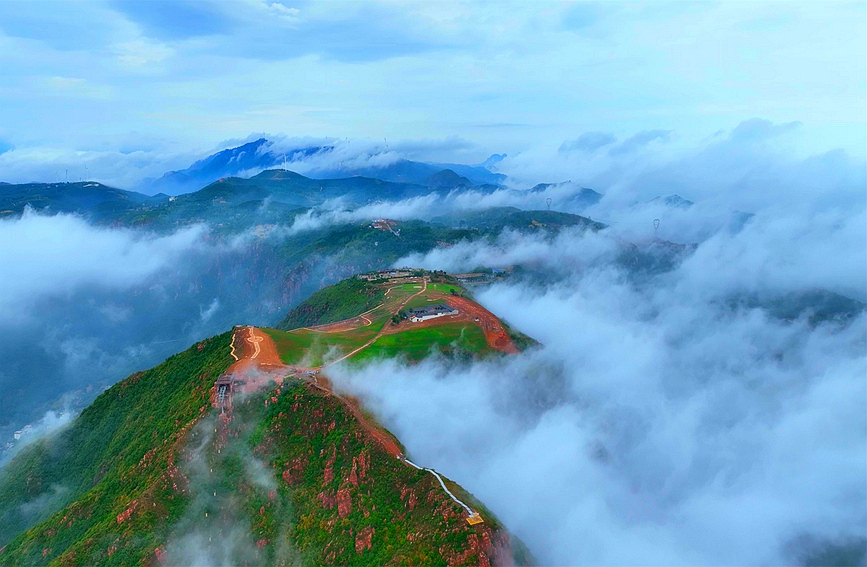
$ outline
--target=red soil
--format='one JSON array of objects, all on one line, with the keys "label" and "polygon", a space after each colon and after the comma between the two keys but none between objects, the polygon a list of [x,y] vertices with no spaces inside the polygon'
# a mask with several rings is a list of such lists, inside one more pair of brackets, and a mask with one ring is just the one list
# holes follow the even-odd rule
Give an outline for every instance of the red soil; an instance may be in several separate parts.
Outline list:
[{"label": "red soil", "polygon": [[316,332],[329,333],[341,332],[353,330],[371,324],[371,320],[363,314],[352,318],[336,322],[313,326],[307,328]]},{"label": "red soil", "polygon": [[[237,383],[234,387],[235,391],[247,393],[255,391],[268,384],[273,379],[280,384],[288,369],[280,359],[276,346],[270,336],[259,329],[251,326],[244,326],[235,328],[232,339],[233,352],[237,360],[227,370],[224,375],[233,375],[243,383]],[[216,384],[209,390],[212,407],[219,407]],[[231,394],[224,403],[226,409],[231,410],[232,401]]]},{"label": "red soil", "polygon": [[457,315],[444,316],[419,322],[412,322],[406,319],[397,325],[386,325],[381,334],[393,334],[415,329],[434,327],[449,323],[464,322],[476,325],[484,332],[488,345],[497,350],[511,354],[515,354],[519,352],[500,321],[497,317],[480,305],[473,301],[462,297],[435,293],[431,293],[427,296],[444,301],[459,311]]},{"label": "red soil", "polygon": [[[500,321],[496,316],[480,305],[466,298],[454,296],[449,296],[446,300],[451,306],[457,308],[461,313],[466,314],[473,318],[475,323],[484,331],[487,341],[490,346],[506,353],[515,354],[519,352]],[[478,317],[478,321],[474,320]]]},{"label": "red soil", "polygon": [[233,339],[234,351],[238,359],[227,371],[227,373],[240,373],[249,369],[263,366],[280,368],[284,367],[279,355],[275,344],[269,335],[257,328],[249,326],[235,328]]}]

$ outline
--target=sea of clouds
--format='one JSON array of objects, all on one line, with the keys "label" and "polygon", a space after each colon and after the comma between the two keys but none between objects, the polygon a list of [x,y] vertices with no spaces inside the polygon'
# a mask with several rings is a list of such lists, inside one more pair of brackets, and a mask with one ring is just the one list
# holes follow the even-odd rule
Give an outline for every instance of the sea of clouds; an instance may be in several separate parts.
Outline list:
[{"label": "sea of clouds", "polygon": [[[806,317],[784,322],[760,307],[732,306],[731,299],[748,290],[773,293],[822,285],[864,293],[863,254],[846,245],[848,228],[818,230],[831,240],[783,261],[799,243],[781,234],[767,235],[777,224],[760,229],[750,228],[728,240],[750,238],[757,249],[709,240],[674,271],[636,284],[618,265],[598,261],[546,286],[500,283],[477,293],[479,302],[543,344],[540,348],[506,359],[478,362],[467,368],[436,359],[411,367],[395,361],[333,371],[338,384],[362,399],[405,444],[413,458],[446,474],[482,499],[544,564],[683,564],[791,564],[827,543],[862,547],[867,522],[865,389],[867,321],[863,312],[853,321],[811,324]],[[566,233],[548,244],[510,234],[489,250],[448,249],[403,262],[458,270],[486,261],[490,264],[535,256],[542,264],[576,266],[575,257],[591,257],[580,243],[604,260],[608,248],[597,236]]]},{"label": "sea of clouds", "polygon": [[[435,357],[413,367],[394,360],[331,371],[339,387],[360,397],[402,441],[416,462],[437,468],[483,500],[544,565],[742,565],[799,564],[828,551],[844,562],[864,562],[867,498],[867,320],[863,310],[849,318],[811,321],[809,309],[793,320],[775,317],[765,303],[744,301],[747,296],[769,299],[821,289],[867,301],[864,194],[860,166],[829,176],[823,189],[817,177],[786,185],[796,172],[811,169],[802,161],[792,166],[776,179],[771,193],[753,195],[751,176],[737,177],[723,188],[725,205],[752,204],[753,216],[735,230],[692,207],[670,211],[641,199],[602,200],[616,223],[600,234],[567,229],[554,238],[508,231],[485,245],[461,244],[403,258],[395,264],[460,271],[483,265],[531,264],[557,276],[543,285],[516,279],[475,291],[479,302],[542,344],[517,356],[476,362],[468,367]],[[636,279],[616,258],[622,237],[652,238],[648,212],[663,219],[667,240],[697,243],[695,251],[671,270]],[[629,227],[637,210],[644,221],[640,230]]]}]

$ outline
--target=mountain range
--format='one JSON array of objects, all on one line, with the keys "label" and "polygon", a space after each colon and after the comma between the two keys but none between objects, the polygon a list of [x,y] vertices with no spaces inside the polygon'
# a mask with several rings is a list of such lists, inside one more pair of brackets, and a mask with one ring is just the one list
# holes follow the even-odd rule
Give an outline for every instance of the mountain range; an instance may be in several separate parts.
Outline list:
[{"label": "mountain range", "polygon": [[263,137],[236,147],[225,149],[197,161],[186,169],[167,172],[161,178],[144,180],[137,189],[148,194],[163,193],[174,195],[190,192],[225,177],[253,175],[264,170],[283,166],[292,170],[297,163],[312,160],[321,165],[303,167],[310,177],[317,179],[343,178],[356,176],[373,177],[386,181],[427,185],[430,178],[447,168],[467,179],[467,184],[478,185],[496,185],[505,180],[505,176],[487,169],[504,157],[496,154],[480,165],[446,164],[414,161],[396,157],[385,149],[373,152],[364,159],[347,159],[335,154],[335,145],[312,145],[277,151],[274,142]]}]

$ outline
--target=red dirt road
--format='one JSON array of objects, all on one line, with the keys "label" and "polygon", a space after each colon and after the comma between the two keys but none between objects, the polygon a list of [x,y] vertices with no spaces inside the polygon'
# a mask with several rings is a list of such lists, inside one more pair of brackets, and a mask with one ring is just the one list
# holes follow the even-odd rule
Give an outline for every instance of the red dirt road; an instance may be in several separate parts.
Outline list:
[{"label": "red dirt road", "polygon": [[413,329],[419,329],[439,326],[447,323],[464,322],[476,325],[484,332],[488,345],[497,350],[511,354],[517,354],[519,351],[509,336],[499,319],[489,311],[474,301],[461,297],[442,294],[429,294],[429,297],[441,299],[459,311],[457,315],[444,316],[419,322],[412,322],[406,319],[397,325],[386,325],[380,334],[394,334]]},{"label": "red dirt road", "polygon": [[284,365],[279,356],[276,346],[271,337],[259,329],[251,326],[236,327],[232,338],[233,353],[237,360],[226,372],[231,374],[243,372],[251,368],[266,366],[282,368]]}]

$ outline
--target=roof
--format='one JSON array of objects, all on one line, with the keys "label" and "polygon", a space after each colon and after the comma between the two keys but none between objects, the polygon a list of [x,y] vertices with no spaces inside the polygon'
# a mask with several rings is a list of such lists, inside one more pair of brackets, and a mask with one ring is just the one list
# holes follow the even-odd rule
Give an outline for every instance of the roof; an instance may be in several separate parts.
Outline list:
[{"label": "roof", "polygon": [[458,311],[451,306],[444,304],[436,304],[420,308],[409,310],[410,316],[418,316],[433,315],[448,312]]}]

